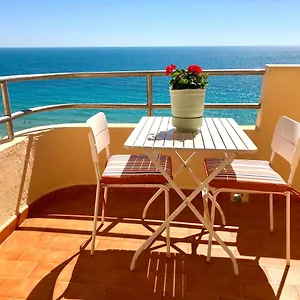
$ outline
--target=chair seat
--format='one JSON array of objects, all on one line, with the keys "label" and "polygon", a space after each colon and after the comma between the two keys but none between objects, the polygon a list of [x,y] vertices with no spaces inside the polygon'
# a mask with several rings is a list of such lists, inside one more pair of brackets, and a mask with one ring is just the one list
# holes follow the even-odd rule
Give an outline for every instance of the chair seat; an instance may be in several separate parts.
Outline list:
[{"label": "chair seat", "polygon": [[[235,159],[231,164],[226,166],[209,184],[211,187],[220,188],[226,188],[240,190],[263,191],[284,192],[289,189],[286,183],[283,179],[271,166],[269,161]],[[204,160],[205,171],[207,175],[211,174],[214,170],[222,161],[222,159],[208,158]]]},{"label": "chair seat", "polygon": [[[114,155],[110,157],[110,158],[101,177],[101,183],[108,184],[164,184],[168,182],[165,178],[150,160],[146,155]],[[159,162],[163,169],[172,177],[172,169],[171,160],[170,156],[164,155],[159,155]]]}]

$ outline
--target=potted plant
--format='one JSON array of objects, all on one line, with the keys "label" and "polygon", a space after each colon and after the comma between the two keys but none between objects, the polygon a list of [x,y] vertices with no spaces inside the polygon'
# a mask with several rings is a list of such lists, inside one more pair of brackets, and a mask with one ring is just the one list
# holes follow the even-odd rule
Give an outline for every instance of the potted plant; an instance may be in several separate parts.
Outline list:
[{"label": "potted plant", "polygon": [[206,88],[208,84],[207,79],[209,75],[202,73],[202,68],[197,65],[191,65],[186,69],[179,69],[174,65],[172,64],[166,67],[166,75],[171,75],[170,84],[171,110],[172,110],[172,125],[179,131],[195,131],[202,126],[202,121]]}]

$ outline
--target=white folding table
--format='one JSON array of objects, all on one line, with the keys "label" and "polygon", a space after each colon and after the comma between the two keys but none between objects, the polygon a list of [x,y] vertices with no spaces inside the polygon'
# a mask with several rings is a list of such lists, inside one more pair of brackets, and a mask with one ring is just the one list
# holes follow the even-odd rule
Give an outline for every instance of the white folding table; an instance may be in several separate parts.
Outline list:
[{"label": "white folding table", "polygon": [[[238,267],[234,255],[217,234],[213,231],[213,226],[206,210],[204,215],[208,217],[203,217],[191,202],[226,165],[231,163],[235,156],[242,153],[251,153],[257,151],[257,147],[233,119],[225,118],[204,118],[202,128],[195,132],[178,132],[171,124],[171,117],[142,117],[140,121],[130,135],[124,144],[125,148],[141,148],[157,168],[164,176],[169,183],[170,187],[174,189],[182,199],[184,201],[141,246],[136,252],[131,263],[131,270],[134,269],[136,260],[142,251],[148,247],[164,230],[170,226],[170,223],[187,205],[203,225],[228,254],[232,261],[235,274],[238,274]],[[195,153],[199,152],[200,150],[204,155],[206,151],[217,153],[225,158],[220,164],[212,173],[201,182],[196,176],[192,170],[191,166],[191,161]],[[163,170],[157,160],[159,154],[165,150],[170,150],[174,151],[181,161],[182,165],[177,171],[172,178]],[[192,193],[187,197],[175,182],[174,179],[184,167],[188,170],[198,185]],[[193,153],[184,161],[181,154],[184,150],[188,150]],[[197,163],[197,168],[202,164]]]}]

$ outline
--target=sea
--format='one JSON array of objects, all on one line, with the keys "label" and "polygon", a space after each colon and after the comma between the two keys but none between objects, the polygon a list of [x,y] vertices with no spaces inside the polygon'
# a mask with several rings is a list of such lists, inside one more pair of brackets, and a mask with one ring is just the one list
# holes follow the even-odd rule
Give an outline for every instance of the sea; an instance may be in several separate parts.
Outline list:
[{"label": "sea", "polygon": [[[186,68],[191,64],[198,64],[204,69],[245,69],[264,68],[266,64],[300,64],[300,46],[286,47],[264,47],[252,46],[250,47],[122,47],[82,48],[0,48],[0,76],[5,75],[31,74],[65,72],[127,71],[148,70],[164,70],[167,65],[174,64],[179,68]],[[34,107],[55,104],[78,103],[147,103],[146,78],[131,77],[124,78],[71,79],[18,82],[8,84],[12,112],[29,109]],[[208,76],[209,83],[206,94],[206,103],[259,103],[262,76]],[[99,110],[89,109],[83,110],[63,110],[34,114],[14,121],[14,130],[19,130],[42,125],[66,123],[81,123]],[[212,110],[206,109],[204,115],[208,117],[216,116],[221,117],[233,117],[240,125],[247,125],[256,124],[257,110]],[[123,110],[109,109],[104,111],[110,123],[137,123],[142,116],[147,114],[147,110]],[[153,77],[153,103],[170,103],[168,76]],[[170,115],[170,110],[155,110],[153,115]],[[0,123],[0,137],[6,133],[5,125]],[[4,115],[2,101],[0,107],[0,116]]]}]

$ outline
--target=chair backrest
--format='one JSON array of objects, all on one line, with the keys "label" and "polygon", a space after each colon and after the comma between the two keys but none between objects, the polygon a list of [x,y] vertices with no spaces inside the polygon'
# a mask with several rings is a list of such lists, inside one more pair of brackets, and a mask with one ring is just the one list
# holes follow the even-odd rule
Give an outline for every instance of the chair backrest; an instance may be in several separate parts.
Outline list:
[{"label": "chair backrest", "polygon": [[274,156],[274,152],[278,154],[282,157],[289,162],[291,168],[289,177],[288,182],[289,186],[291,184],[299,161],[300,155],[300,123],[293,120],[287,117],[283,116],[279,118],[279,119],[276,125],[271,145],[273,151],[271,161]]},{"label": "chair backrest", "polygon": [[91,128],[91,132],[89,134],[89,139],[92,153],[93,161],[97,163],[99,163],[98,154],[104,149],[106,149],[106,155],[108,160],[110,155],[109,153],[109,149],[108,147],[110,143],[110,139],[108,127],[106,118],[104,113],[100,112],[90,118],[86,121],[86,124]]}]

